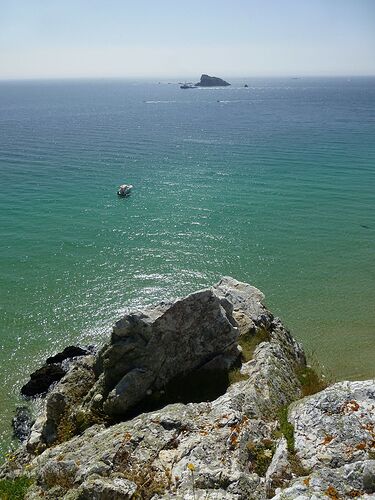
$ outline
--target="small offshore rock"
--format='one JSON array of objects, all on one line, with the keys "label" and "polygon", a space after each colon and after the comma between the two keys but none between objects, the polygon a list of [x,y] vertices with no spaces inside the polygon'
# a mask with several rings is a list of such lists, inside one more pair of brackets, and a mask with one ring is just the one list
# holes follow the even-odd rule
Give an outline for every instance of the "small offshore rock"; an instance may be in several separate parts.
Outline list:
[{"label": "small offshore rock", "polygon": [[25,396],[31,397],[41,395],[46,393],[49,389],[52,384],[62,379],[67,372],[58,364],[49,364],[51,365],[46,365],[32,373],[30,376],[30,380],[21,388],[21,394]]},{"label": "small offshore rock", "polygon": [[29,408],[25,406],[21,406],[16,409],[16,413],[12,420],[12,425],[15,437],[19,439],[22,442],[26,441],[30,436],[31,428],[34,422]]},{"label": "small offshore rock", "polygon": [[82,348],[78,346],[68,346],[61,352],[57,353],[57,354],[46,359],[46,364],[52,364],[61,363],[62,361],[76,357],[83,356],[90,354],[90,351]]}]

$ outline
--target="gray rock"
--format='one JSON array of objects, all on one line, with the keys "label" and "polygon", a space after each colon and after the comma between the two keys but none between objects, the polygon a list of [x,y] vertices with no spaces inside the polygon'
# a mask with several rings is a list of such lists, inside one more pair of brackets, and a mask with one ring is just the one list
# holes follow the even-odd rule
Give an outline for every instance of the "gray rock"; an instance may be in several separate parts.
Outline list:
[{"label": "gray rock", "polygon": [[310,469],[326,467],[336,468],[348,463],[368,459],[375,443],[375,380],[353,382],[340,382],[314,395],[297,402],[290,408],[289,419],[294,427],[295,448],[303,467]]},{"label": "gray rock", "polygon": [[[121,474],[112,474],[109,478],[97,477],[92,477],[82,484],[75,494],[74,498],[78,500],[127,500],[132,498],[138,487],[133,482],[129,481]],[[69,500],[72,496],[65,495],[64,500]]]},{"label": "gray rock", "polygon": [[100,403],[106,413],[112,416],[123,416],[149,394],[161,390],[178,376],[186,376],[197,369],[204,370],[223,369],[227,371],[240,355],[237,346],[238,330],[231,315],[232,307],[229,302],[216,296],[212,290],[205,290],[193,294],[172,304],[163,304],[155,308],[129,314],[117,322],[113,330],[111,342],[101,351],[96,366],[98,381],[86,400],[86,408],[95,408]]},{"label": "gray rock", "polygon": [[95,378],[93,369],[94,357],[87,355],[72,363],[69,371],[47,396],[44,411],[37,418],[31,430],[30,438],[27,443],[27,449],[31,452],[39,451],[44,447],[53,444],[58,438],[58,432],[61,421],[71,415],[94,384]]},{"label": "gray rock", "polygon": [[[314,499],[325,499],[374,498],[375,465],[375,461],[360,461],[348,464],[335,469],[327,468],[323,468],[303,478],[299,478],[290,486],[282,491],[278,491],[273,498],[277,500]],[[367,481],[370,481],[370,488],[367,487]]]},{"label": "gray rock", "polygon": [[287,441],[283,436],[276,444],[276,449],[270,465],[267,470],[265,478],[265,483],[267,495],[271,498],[277,488],[282,488],[288,485],[290,480],[292,477],[292,470],[288,454]]},{"label": "gray rock", "polygon": [[368,494],[375,494],[375,460],[371,460],[366,462],[363,469],[362,482],[362,486],[364,491]]},{"label": "gray rock", "polygon": [[264,294],[258,289],[246,283],[240,282],[231,277],[225,276],[215,285],[212,288],[214,292],[218,297],[224,298],[232,305],[234,313],[242,314],[249,319],[253,318],[257,318],[261,315],[267,315],[269,313],[263,304]]},{"label": "gray rock", "polygon": [[[278,426],[277,417],[278,409],[300,396],[300,387],[295,371],[304,362],[300,347],[278,321],[273,324],[267,320],[270,330],[270,340],[259,345],[255,351],[253,359],[242,367],[248,378],[229,387],[226,393],[214,401],[197,404],[174,404],[154,412],[142,414],[131,420],[106,428],[96,426],[90,428],[82,435],[46,451],[32,462],[31,472],[38,482],[43,484],[41,473],[49,462],[67,461],[72,460],[79,464],[74,477],[74,486],[70,493],[75,493],[94,476],[107,477],[111,471],[125,475],[126,479],[139,485],[145,472],[157,484],[164,485],[165,491],[161,498],[223,498],[231,499],[266,498],[265,480],[256,473],[257,465],[250,456],[248,448],[249,443],[261,443],[274,440],[274,433]],[[237,311],[241,311],[248,318],[266,313],[252,293],[246,298],[236,293],[237,281],[231,291],[228,278],[226,284],[226,293],[230,293],[244,306],[237,306]],[[225,297],[219,292],[216,296],[221,307]],[[227,319],[232,328],[231,320]]]}]

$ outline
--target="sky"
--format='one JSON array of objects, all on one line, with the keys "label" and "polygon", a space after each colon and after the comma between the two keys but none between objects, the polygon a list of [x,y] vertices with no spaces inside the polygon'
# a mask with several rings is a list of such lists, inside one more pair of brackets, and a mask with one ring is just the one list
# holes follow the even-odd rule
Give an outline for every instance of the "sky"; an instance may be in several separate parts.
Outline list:
[{"label": "sky", "polygon": [[375,0],[125,0],[0,0],[0,79],[67,78],[136,78],[140,77],[192,79],[206,73],[223,77],[260,76],[302,76],[375,75]]}]

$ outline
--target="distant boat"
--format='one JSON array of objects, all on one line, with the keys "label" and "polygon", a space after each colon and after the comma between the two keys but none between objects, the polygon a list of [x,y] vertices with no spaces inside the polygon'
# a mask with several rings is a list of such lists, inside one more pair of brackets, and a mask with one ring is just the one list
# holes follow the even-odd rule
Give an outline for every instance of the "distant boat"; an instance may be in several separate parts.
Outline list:
[{"label": "distant boat", "polygon": [[118,196],[125,197],[129,195],[133,187],[133,185],[129,184],[122,184],[124,185],[120,185],[118,190],[117,193]]},{"label": "distant boat", "polygon": [[187,83],[188,82],[182,83],[180,81],[180,89],[192,89],[196,88],[191,82]]}]

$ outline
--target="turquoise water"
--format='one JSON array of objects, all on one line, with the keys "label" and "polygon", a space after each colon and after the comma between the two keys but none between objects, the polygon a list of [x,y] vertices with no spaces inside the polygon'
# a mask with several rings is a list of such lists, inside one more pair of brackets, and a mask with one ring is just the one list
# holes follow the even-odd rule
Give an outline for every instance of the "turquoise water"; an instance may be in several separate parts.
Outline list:
[{"label": "turquoise water", "polygon": [[[166,82],[94,81],[34,82],[4,82],[0,84],[0,220],[1,234],[0,285],[1,441],[3,450],[9,445],[9,420],[19,400],[18,389],[41,360],[71,342],[95,343],[104,341],[113,323],[127,307],[179,296],[216,282],[225,273],[258,286],[265,293],[267,305],[285,321],[292,331],[338,378],[364,378],[374,376],[374,289],[375,79],[355,78],[349,79],[250,79],[234,82],[231,88],[183,90]],[[115,195],[117,186],[126,181],[136,186],[129,199],[120,199]]]}]

